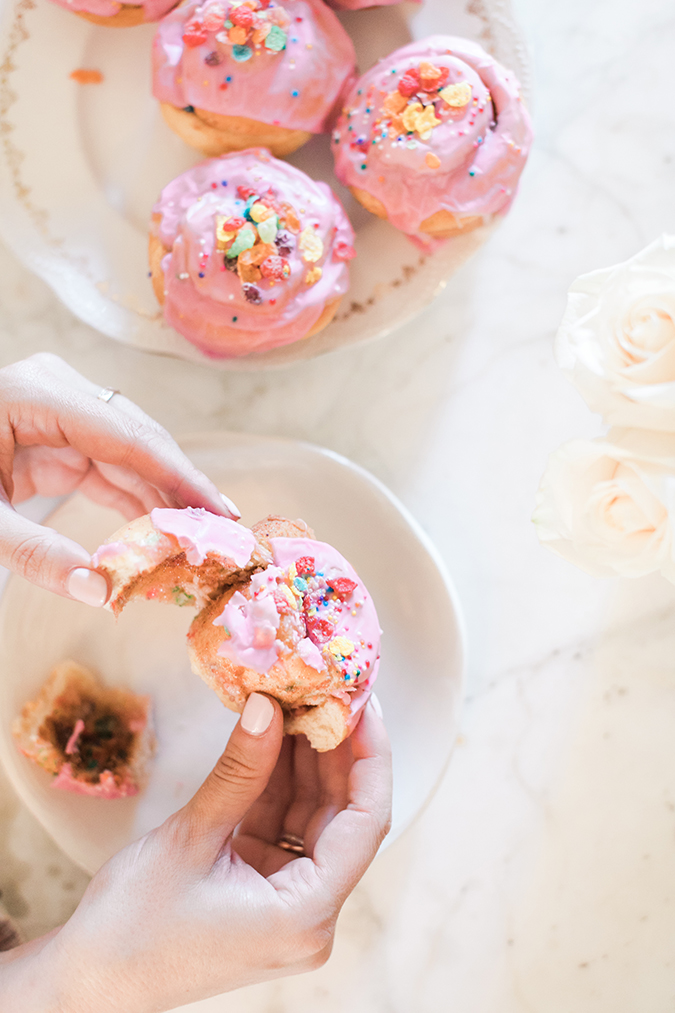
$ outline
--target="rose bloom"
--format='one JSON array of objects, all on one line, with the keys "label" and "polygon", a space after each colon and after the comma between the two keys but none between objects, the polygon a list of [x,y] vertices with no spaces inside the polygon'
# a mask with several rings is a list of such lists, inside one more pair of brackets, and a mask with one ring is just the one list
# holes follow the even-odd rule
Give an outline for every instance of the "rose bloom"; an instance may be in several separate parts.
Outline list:
[{"label": "rose bloom", "polygon": [[577,278],[569,291],[567,308],[556,339],[555,351],[557,362],[577,387],[591,409],[600,413],[608,424],[675,432],[675,236],[663,236],[631,259],[615,267],[595,271]]},{"label": "rose bloom", "polygon": [[540,542],[594,576],[641,576],[657,570],[675,584],[675,436],[657,432],[613,430],[604,438],[594,440],[576,439],[565,444],[552,454],[537,494],[537,503],[533,519]]}]

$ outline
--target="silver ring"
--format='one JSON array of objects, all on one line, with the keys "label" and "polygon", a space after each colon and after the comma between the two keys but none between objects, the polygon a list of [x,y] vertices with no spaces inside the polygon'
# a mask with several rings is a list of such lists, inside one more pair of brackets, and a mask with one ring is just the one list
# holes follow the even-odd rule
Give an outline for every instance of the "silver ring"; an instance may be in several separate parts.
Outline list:
[{"label": "silver ring", "polygon": [[300,856],[305,856],[304,839],[291,833],[284,832],[276,842],[277,846],[282,849],[291,852]]},{"label": "silver ring", "polygon": [[119,390],[105,387],[97,394],[97,398],[107,403],[111,400],[114,395],[122,393]]}]

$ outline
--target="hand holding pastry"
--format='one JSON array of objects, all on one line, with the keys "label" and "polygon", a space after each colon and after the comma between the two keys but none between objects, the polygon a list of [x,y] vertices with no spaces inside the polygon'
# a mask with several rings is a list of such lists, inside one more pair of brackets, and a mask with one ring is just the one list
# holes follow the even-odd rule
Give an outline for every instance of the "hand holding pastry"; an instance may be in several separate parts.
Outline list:
[{"label": "hand holding pastry", "polygon": [[315,754],[304,739],[283,738],[280,705],[261,694],[252,694],[221,759],[190,803],[157,829],[119,853],[96,874],[69,923],[49,935],[0,956],[0,1007],[29,1013],[156,1013],[239,987],[322,966],[330,953],[339,909],[372,860],[389,827],[391,791],[390,753],[386,732],[374,704],[367,706],[353,735],[330,753]]},{"label": "hand holding pastry", "polygon": [[203,507],[222,516],[238,518],[237,510],[189,461],[166,431],[129,400],[111,390],[102,390],[52,354],[42,353],[0,370],[0,563],[37,585],[98,607],[109,597],[105,578],[94,570],[89,552],[72,540],[22,517],[12,507],[34,495],[57,496],[80,490],[97,503],[116,509],[130,519],[155,507]]}]

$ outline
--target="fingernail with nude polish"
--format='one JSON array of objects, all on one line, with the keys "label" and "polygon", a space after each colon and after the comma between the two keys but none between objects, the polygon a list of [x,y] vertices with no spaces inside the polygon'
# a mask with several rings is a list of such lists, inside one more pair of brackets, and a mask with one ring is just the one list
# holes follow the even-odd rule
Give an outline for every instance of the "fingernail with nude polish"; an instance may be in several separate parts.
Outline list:
[{"label": "fingernail with nude polish", "polygon": [[383,713],[381,705],[379,699],[373,691],[370,696],[369,701],[379,718],[383,720]]},{"label": "fingernail with nude polish", "polygon": [[94,607],[101,607],[106,601],[108,597],[108,585],[104,576],[97,571],[85,568],[76,568],[70,574],[67,581],[67,592],[75,599]]},{"label": "fingernail with nude polish", "polygon": [[241,516],[241,513],[235,504],[226,495],[221,493],[221,498],[226,508],[229,512],[232,520],[239,520]]},{"label": "fingernail with nude polish", "polygon": [[258,736],[263,734],[269,727],[274,715],[274,707],[272,702],[267,696],[257,693],[252,693],[246,703],[241,718],[241,726],[247,733]]}]

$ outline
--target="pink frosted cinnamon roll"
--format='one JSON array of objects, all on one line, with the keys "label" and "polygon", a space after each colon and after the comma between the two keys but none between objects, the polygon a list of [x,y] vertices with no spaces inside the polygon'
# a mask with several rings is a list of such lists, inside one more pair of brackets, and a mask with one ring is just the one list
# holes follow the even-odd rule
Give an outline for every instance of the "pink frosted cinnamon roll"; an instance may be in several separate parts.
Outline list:
[{"label": "pink frosted cinnamon roll", "polygon": [[355,71],[355,52],[350,39],[333,12],[320,0],[205,0],[188,0],[160,23],[153,46],[153,93],[160,102],[166,122],[186,142],[209,156],[263,145],[279,156],[289,154],[307,141],[312,134],[329,131],[334,113]]},{"label": "pink frosted cinnamon roll", "polygon": [[403,47],[372,67],[352,88],[332,137],[337,176],[366,208],[409,235],[423,234],[441,239],[471,230],[509,209],[533,139],[529,115],[521,100],[518,81],[475,43],[455,37],[438,35]]},{"label": "pink frosted cinnamon roll", "polygon": [[85,19],[97,24],[112,27],[126,27],[133,26],[146,22],[158,21],[166,14],[176,6],[177,0],[141,0],[136,4],[121,3],[116,0],[51,0],[59,5],[78,14]]},{"label": "pink frosted cinnamon roll", "polygon": [[348,261],[353,255],[353,231],[343,209],[327,185],[310,179],[302,171],[271,157],[265,149],[254,149],[205,162],[182,174],[165,187],[154,209],[150,239],[149,256],[153,286],[167,322],[206,354],[213,357],[235,357],[280,346],[315,334],[330,322],[349,283]]}]

